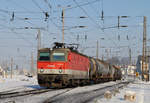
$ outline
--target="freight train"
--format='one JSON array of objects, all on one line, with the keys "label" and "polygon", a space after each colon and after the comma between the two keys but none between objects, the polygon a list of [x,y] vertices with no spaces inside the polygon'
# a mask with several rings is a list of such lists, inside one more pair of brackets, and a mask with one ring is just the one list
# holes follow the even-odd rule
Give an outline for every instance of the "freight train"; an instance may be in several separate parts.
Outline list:
[{"label": "freight train", "polygon": [[65,44],[63,43],[53,43],[56,45],[52,48],[43,48],[39,50],[38,49],[37,66],[37,74],[38,82],[40,86],[49,87],[57,87],[72,86],[83,85],[92,83],[96,83],[109,81],[114,80],[120,80],[121,78],[121,70],[117,67],[113,65],[111,65],[101,60],[91,57],[85,55],[78,52],[76,47],[70,46],[65,46]]}]

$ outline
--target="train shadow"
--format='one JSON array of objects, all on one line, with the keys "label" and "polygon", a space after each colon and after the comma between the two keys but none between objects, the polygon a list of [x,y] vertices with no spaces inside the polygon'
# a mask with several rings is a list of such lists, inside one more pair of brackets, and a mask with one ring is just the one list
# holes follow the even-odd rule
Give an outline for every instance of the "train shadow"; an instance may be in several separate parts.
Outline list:
[{"label": "train shadow", "polygon": [[24,87],[35,89],[46,89],[46,87],[42,87],[38,85],[25,85]]},{"label": "train shadow", "polygon": [[59,87],[45,87],[38,85],[31,85],[33,84],[29,85],[24,85],[24,87],[35,89],[38,89],[36,90],[41,89],[60,89],[71,88],[82,87],[86,86],[90,86],[98,84],[101,84],[109,81],[103,81],[95,83],[94,81],[89,81],[91,82],[83,85],[79,85],[73,86],[71,85]]}]

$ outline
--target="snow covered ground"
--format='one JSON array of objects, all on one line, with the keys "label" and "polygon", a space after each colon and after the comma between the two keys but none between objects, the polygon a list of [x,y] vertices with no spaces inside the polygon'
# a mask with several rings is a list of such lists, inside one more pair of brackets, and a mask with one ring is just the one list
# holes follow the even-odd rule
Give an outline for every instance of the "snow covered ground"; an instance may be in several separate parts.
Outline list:
[{"label": "snow covered ground", "polygon": [[[61,95],[71,95],[73,94],[85,92],[93,90],[104,87],[108,85],[113,85],[117,83],[115,82],[110,82],[108,83],[98,84],[90,86],[86,86],[73,88],[69,88],[57,90],[53,90],[49,92],[36,95],[32,95],[20,97],[7,99],[1,100],[0,99],[0,103],[4,103],[10,101],[15,101],[15,103],[29,103],[27,102],[34,103],[41,103],[49,98],[53,98],[53,96],[58,95],[64,92],[66,93]],[[13,93],[15,91],[19,91],[35,89],[41,88],[40,86],[39,88],[36,77],[30,78],[29,78],[25,76],[16,76],[14,77],[12,78],[14,79],[9,78],[3,79],[1,77],[0,82],[0,92],[12,91],[13,89]],[[66,90],[70,90],[71,91],[65,92]]]},{"label": "snow covered ground", "polygon": [[[98,97],[91,101],[88,102],[91,103],[149,103],[150,99],[150,82],[145,82],[137,81],[134,83],[130,84],[126,87],[122,89],[119,90],[120,93],[118,93],[110,99],[103,98],[102,96]],[[64,92],[68,89],[71,89],[71,90],[61,95],[69,95],[78,94],[89,91],[95,90],[99,88],[106,87],[104,86],[113,85],[117,83],[115,82],[107,82],[109,83],[98,84],[90,86],[77,87],[72,89],[71,88],[64,89],[58,90],[53,90],[49,92],[35,95],[23,96],[24,97],[11,98],[10,100],[14,101],[17,103],[29,103],[27,102],[34,103],[41,103],[46,100],[46,99],[51,98]],[[37,77],[30,78],[25,76],[13,76],[12,80],[10,77],[6,78],[0,78],[0,92],[4,92],[11,91],[11,92],[18,91],[30,90],[42,88],[38,85],[37,81]],[[126,92],[130,92],[129,91],[134,93],[136,94],[136,98],[134,102],[131,102],[127,100],[124,100],[124,96]],[[4,103],[8,101],[9,100],[5,100],[1,101],[0,99],[0,103]]]},{"label": "snow covered ground", "polygon": [[13,78],[8,77],[6,78],[2,78],[1,76],[0,81],[0,92],[11,91],[26,90],[26,89],[29,90],[41,88],[38,84],[37,81],[36,77],[31,78],[21,75],[17,76],[13,76]]},{"label": "snow covered ground", "polygon": [[[120,89],[120,93],[118,93],[115,97],[114,95],[111,99],[101,98],[100,97],[96,98],[91,102],[89,103],[150,103],[150,82],[146,82],[148,83],[139,81],[132,84],[129,84],[126,88],[122,89]],[[136,97],[135,101],[132,101],[132,102],[128,100],[125,100],[124,98],[124,94],[125,96],[126,92],[130,92],[135,93]]]}]

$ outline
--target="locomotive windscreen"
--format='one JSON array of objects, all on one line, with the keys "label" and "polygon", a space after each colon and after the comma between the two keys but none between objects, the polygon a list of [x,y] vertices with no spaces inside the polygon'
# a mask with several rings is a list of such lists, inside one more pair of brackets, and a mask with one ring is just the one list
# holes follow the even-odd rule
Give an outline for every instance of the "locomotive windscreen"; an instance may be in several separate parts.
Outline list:
[{"label": "locomotive windscreen", "polygon": [[52,60],[55,61],[65,61],[65,53],[56,53],[56,52],[52,54]]},{"label": "locomotive windscreen", "polygon": [[49,61],[50,59],[50,53],[48,52],[40,52],[39,56],[39,60],[42,61]]}]

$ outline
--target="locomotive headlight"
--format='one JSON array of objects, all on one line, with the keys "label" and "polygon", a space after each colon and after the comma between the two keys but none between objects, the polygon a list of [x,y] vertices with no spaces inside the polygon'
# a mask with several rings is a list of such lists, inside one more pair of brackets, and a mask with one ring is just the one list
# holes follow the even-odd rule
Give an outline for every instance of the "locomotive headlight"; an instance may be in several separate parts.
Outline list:
[{"label": "locomotive headlight", "polygon": [[59,73],[62,73],[62,67],[59,67]]},{"label": "locomotive headlight", "polygon": [[62,69],[59,69],[59,73],[62,73]]},{"label": "locomotive headlight", "polygon": [[40,73],[43,73],[44,71],[44,69],[40,69]]}]

